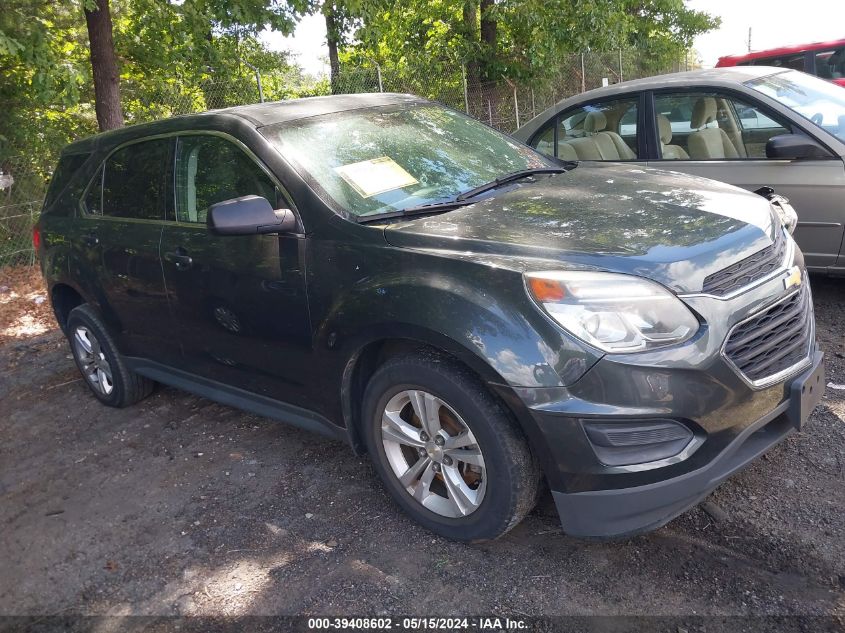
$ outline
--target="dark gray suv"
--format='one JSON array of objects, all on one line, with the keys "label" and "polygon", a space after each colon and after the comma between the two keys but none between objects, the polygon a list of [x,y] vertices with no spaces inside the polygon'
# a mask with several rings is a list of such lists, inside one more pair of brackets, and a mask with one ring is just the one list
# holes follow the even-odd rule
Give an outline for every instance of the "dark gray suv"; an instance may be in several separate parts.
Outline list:
[{"label": "dark gray suv", "polygon": [[71,144],[61,157],[34,237],[54,310],[91,392],[107,406],[130,406],[162,382],[259,414],[325,433],[370,456],[393,499],[420,523],[449,538],[471,541],[501,536],[532,509],[543,477],[552,490],[565,531],[576,536],[615,537],[658,527],[703,498],[711,489],[799,427],[823,394],[822,356],[815,343],[812,301],[801,253],[766,199],[714,181],[625,165],[583,165],[551,159],[461,114],[413,96],[383,94],[319,98],[248,106],[125,128]]}]

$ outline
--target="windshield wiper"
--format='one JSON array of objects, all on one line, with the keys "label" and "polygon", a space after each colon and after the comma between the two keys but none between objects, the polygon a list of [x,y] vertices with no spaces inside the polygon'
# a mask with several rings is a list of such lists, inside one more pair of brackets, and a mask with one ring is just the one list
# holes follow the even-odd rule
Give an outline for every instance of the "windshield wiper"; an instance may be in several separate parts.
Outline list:
[{"label": "windshield wiper", "polygon": [[556,168],[537,168],[517,171],[500,177],[469,190],[462,193],[455,198],[456,202],[464,201],[501,186],[519,180],[535,175],[548,174],[560,174],[569,170],[565,167],[560,167]]},{"label": "windshield wiper", "polygon": [[443,201],[408,207],[400,210],[361,216],[356,218],[357,223],[362,224],[384,220],[420,215],[441,213],[472,204],[471,199],[485,192],[515,181],[535,175],[565,173],[578,164],[574,163],[564,167],[552,168],[537,168],[518,171],[503,176],[462,193],[453,198]]},{"label": "windshield wiper", "polygon": [[418,215],[435,214],[452,210],[463,206],[467,206],[473,202],[466,200],[459,200],[456,198],[440,202],[436,202],[404,208],[396,211],[360,216],[356,219],[359,224],[364,224],[370,222]]}]

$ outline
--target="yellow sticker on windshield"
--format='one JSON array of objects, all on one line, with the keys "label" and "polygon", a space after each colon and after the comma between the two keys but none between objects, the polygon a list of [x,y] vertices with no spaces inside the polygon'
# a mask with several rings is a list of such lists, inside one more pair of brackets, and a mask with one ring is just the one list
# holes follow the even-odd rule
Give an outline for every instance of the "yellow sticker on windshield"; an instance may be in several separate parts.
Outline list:
[{"label": "yellow sticker on windshield", "polygon": [[354,163],[334,168],[337,173],[364,198],[368,198],[383,193],[408,186],[418,184],[418,180],[397,163],[390,157],[385,156],[377,158]]}]

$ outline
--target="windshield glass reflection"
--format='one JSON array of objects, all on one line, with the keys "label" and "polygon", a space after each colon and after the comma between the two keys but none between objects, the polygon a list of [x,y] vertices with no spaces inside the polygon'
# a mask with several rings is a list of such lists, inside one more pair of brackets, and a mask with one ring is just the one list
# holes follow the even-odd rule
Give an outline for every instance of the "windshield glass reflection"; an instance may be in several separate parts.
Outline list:
[{"label": "windshield glass reflection", "polygon": [[279,150],[285,158],[294,162],[305,173],[327,201],[357,216],[372,215],[445,200],[503,175],[522,170],[557,166],[535,151],[460,113],[436,105],[422,105],[365,109],[310,118],[290,123],[269,126],[260,130]]},{"label": "windshield glass reflection", "polygon": [[780,102],[817,126],[845,141],[845,90],[836,85],[798,71],[789,71],[767,76],[748,81],[745,85]]}]

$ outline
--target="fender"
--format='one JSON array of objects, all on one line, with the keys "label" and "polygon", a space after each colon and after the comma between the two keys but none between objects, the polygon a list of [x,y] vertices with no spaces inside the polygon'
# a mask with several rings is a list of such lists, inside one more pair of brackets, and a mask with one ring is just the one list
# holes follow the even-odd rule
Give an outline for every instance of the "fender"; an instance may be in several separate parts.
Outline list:
[{"label": "fender", "polygon": [[[356,423],[354,372],[363,352],[370,344],[391,340],[409,340],[441,350],[463,363],[478,375],[515,415],[542,461],[544,450],[541,442],[535,441],[534,421],[513,391],[513,387],[544,388],[565,386],[580,378],[597,360],[550,323],[531,302],[524,290],[521,274],[497,269],[493,275],[489,268],[474,262],[451,260],[449,266],[460,268],[450,274],[409,272],[409,267],[403,266],[401,272],[387,272],[362,278],[335,298],[315,333],[315,351],[325,359],[326,370],[337,377],[338,402],[331,407],[340,414],[331,417],[342,418],[352,447],[361,450]],[[496,282],[500,300],[494,302],[492,293],[484,290]],[[513,287],[512,292],[502,292],[503,273]],[[432,271],[430,263],[412,269]]]},{"label": "fender", "polygon": [[[494,274],[487,267],[470,262],[451,260],[450,274],[431,272],[431,267],[403,267],[402,272],[389,272],[362,278],[335,298],[315,332],[316,350],[334,349],[343,352],[344,362],[359,348],[376,339],[421,337],[427,342],[455,355],[488,380],[516,387],[558,387],[570,385],[583,375],[600,357],[585,349],[547,319],[524,292],[521,274],[497,269]],[[425,275],[416,270],[428,270]]]}]

